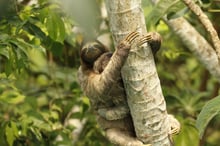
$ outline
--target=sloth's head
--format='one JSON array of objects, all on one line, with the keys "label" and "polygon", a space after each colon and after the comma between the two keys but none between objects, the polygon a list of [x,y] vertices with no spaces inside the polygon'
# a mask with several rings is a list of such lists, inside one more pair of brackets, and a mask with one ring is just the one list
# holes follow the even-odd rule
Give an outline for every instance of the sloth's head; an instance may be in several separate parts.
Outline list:
[{"label": "sloth's head", "polygon": [[104,53],[108,51],[108,50],[104,45],[97,41],[93,42],[89,42],[84,45],[83,46],[81,50],[80,57],[81,55],[81,60],[90,67],[92,67],[95,61]]}]

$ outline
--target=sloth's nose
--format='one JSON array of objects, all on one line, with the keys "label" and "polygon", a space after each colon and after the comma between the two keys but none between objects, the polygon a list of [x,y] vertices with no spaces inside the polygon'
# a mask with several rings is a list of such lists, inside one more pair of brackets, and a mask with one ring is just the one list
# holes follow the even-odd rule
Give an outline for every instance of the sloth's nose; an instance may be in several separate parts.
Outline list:
[{"label": "sloth's nose", "polygon": [[87,52],[90,53],[94,51],[94,47],[93,46],[89,46]]}]

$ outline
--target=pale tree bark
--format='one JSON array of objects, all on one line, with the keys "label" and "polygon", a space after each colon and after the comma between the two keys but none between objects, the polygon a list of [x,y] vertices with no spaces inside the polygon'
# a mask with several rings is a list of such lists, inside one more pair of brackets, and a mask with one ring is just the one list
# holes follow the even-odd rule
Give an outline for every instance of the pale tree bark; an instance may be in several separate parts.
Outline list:
[{"label": "pale tree bark", "polygon": [[219,62],[218,57],[215,51],[212,47],[202,35],[198,33],[198,32],[187,20],[182,17],[180,17],[180,18],[168,20],[167,19],[163,19],[166,23],[183,42],[188,48],[189,50],[193,52],[193,53],[197,58],[211,74],[214,77],[220,82],[220,66]]},{"label": "pale tree bark", "polygon": [[182,0],[198,18],[203,25],[205,27],[209,34],[210,34],[213,45],[217,53],[218,59],[219,61],[220,59],[220,41],[218,35],[211,22],[207,16],[201,9],[193,0]]},{"label": "pale tree bark", "polygon": [[[131,51],[127,60],[122,70],[122,76],[126,90],[127,97],[128,103],[133,120],[137,137],[145,143],[150,143],[154,146],[170,146],[171,144],[168,133],[171,126],[170,127],[169,117],[166,110],[166,104],[162,92],[159,78],[156,69],[152,53],[149,47],[147,45],[142,48],[135,48]],[[133,31],[138,31],[142,34],[147,33],[145,25],[144,15],[141,8],[141,0],[105,0],[109,18],[111,30],[112,32],[115,45],[116,46],[120,40],[126,36],[129,33]]]},{"label": "pale tree bark", "polygon": [[[163,20],[173,31],[182,41],[187,48],[191,51],[210,73],[210,74],[218,80],[219,83],[220,81],[220,63],[217,55],[213,48],[205,38],[183,17],[180,17],[175,19],[167,20],[167,18],[166,17],[162,17]],[[209,26],[206,26],[206,27],[211,29],[214,33],[216,38],[213,40],[218,40],[218,37],[213,30],[214,29],[209,27],[212,27],[208,21]],[[205,17],[200,19],[206,19],[204,20],[205,22],[208,18],[200,13],[202,13],[201,10],[196,10],[199,11],[199,14],[201,18],[201,16]],[[151,0],[153,4],[155,4],[159,1],[157,0]]]}]

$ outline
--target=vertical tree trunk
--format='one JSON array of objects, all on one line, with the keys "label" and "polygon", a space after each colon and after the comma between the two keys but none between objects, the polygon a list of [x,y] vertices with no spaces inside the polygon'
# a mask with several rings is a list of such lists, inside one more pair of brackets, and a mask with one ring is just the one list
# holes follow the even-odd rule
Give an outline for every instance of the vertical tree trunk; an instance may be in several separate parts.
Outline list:
[{"label": "vertical tree trunk", "polygon": [[[168,133],[170,127],[169,123],[166,109],[166,104],[162,92],[153,57],[152,53],[150,48],[147,45],[143,48],[135,48],[131,51],[127,60],[122,70],[122,76],[126,90],[128,103],[133,120],[137,137],[145,143],[150,143],[154,146],[171,146]],[[147,33],[145,23],[144,15],[141,8],[141,0],[105,0],[108,13],[109,17],[110,25],[115,45],[123,38],[129,33],[136,30],[143,34]]]}]

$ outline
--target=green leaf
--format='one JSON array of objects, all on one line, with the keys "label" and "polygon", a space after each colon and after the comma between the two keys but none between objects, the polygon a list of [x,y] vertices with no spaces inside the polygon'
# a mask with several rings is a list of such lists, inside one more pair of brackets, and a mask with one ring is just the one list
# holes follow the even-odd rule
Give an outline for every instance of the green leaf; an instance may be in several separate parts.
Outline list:
[{"label": "green leaf", "polygon": [[30,46],[24,43],[20,40],[16,39],[10,39],[9,42],[17,47],[15,48],[21,50],[21,51],[15,51],[18,53],[16,54],[19,59],[22,55],[23,56],[22,54],[21,56],[21,52],[23,52],[24,55],[27,55],[27,48]]},{"label": "green leaf", "polygon": [[47,40],[46,34],[37,26],[28,21],[27,21],[23,27],[23,29],[27,31],[31,34],[39,38],[44,41]]},{"label": "green leaf", "polygon": [[[6,59],[5,66],[5,72],[8,77],[12,72],[12,65],[13,59],[10,57],[7,61]],[[1,98],[1,97],[0,96],[0,98]]]},{"label": "green leaf", "polygon": [[18,137],[18,130],[15,122],[10,122],[6,127],[6,131],[5,135],[6,133],[6,138],[9,145],[9,146],[13,146],[14,141],[16,138],[17,135]]},{"label": "green leaf", "polygon": [[172,12],[166,17],[169,19],[173,19],[183,16],[187,11],[188,13],[188,8],[183,8],[183,9],[177,12]]},{"label": "green leaf", "polygon": [[214,117],[220,113],[220,106],[219,108],[220,102],[220,96],[217,96],[217,97],[211,100],[207,103],[206,104],[203,108],[201,112],[200,112],[196,121],[196,126],[199,131],[200,138],[202,138],[203,135],[206,128],[208,124]]},{"label": "green leaf", "polygon": [[50,13],[50,14],[47,19],[46,22],[46,27],[48,31],[49,36],[55,41],[61,42],[62,43],[64,41],[65,37],[65,27],[63,21],[60,16],[59,16],[55,13]]},{"label": "green leaf", "polygon": [[8,145],[7,140],[5,137],[5,133],[7,124],[7,122],[1,121],[0,129],[1,127],[0,134],[0,145],[3,146],[7,146]]},{"label": "green leaf", "polygon": [[53,104],[51,108],[53,111],[62,112],[62,108],[55,104]]},{"label": "green leaf", "polygon": [[10,90],[11,91],[2,92],[4,93],[0,96],[0,100],[1,100],[7,103],[13,104],[17,104],[23,101],[24,101],[25,97],[25,96],[20,94],[20,93],[16,91]]},{"label": "green leaf", "polygon": [[199,139],[198,141],[199,137],[198,132],[194,125],[194,120],[188,118],[178,117],[178,120],[181,124],[181,130],[179,134],[174,136],[174,142],[176,146],[193,146],[191,145],[195,146],[199,145]]},{"label": "green leaf", "polygon": [[0,40],[1,42],[5,42],[10,38],[8,34],[3,33],[1,34],[0,35]]},{"label": "green leaf", "polygon": [[52,42],[50,46],[51,52],[52,50],[53,55],[58,56],[62,56],[62,50],[63,52],[62,48],[63,50],[63,44],[59,42]]},{"label": "green leaf", "polygon": [[9,50],[8,46],[4,45],[1,45],[0,43],[0,55],[5,56],[8,60],[9,58]]},{"label": "green leaf", "polygon": [[7,85],[3,86],[0,87],[3,92],[0,95],[0,101],[7,103],[13,104],[17,104],[22,102],[23,100],[24,102],[25,96],[21,94],[20,94],[17,88],[12,85],[6,84]]},{"label": "green leaf", "polygon": [[169,13],[174,12],[174,13],[182,9],[183,8],[184,8],[180,0],[160,0],[153,9],[150,14],[146,17],[147,19],[147,26],[154,25],[165,15]]},{"label": "green leaf", "polygon": [[13,143],[15,139],[12,128],[11,129],[8,125],[6,128],[6,138],[9,145],[9,146],[13,146]]}]

